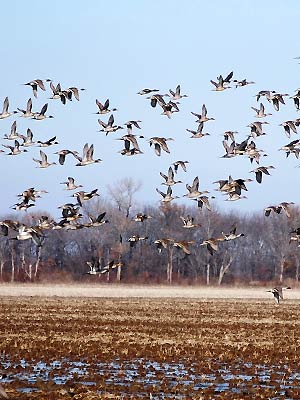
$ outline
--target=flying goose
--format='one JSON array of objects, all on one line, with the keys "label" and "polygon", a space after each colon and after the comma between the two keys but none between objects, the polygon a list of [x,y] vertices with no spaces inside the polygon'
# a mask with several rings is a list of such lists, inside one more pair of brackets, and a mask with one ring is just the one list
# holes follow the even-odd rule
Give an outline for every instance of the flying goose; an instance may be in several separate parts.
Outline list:
[{"label": "flying goose", "polygon": [[30,128],[29,129],[28,127],[26,136],[22,135],[19,135],[20,139],[21,137],[23,141],[22,146],[27,147],[28,147],[35,144],[36,142],[33,141],[33,134]]},{"label": "flying goose", "polygon": [[[59,163],[60,165],[64,165],[65,159],[68,154],[69,154],[73,155],[77,160],[78,158],[78,153],[77,151],[73,151],[66,149],[64,149],[54,153],[55,154],[59,155]],[[56,142],[52,144],[57,144],[57,142]],[[52,141],[54,139],[53,137]]]},{"label": "flying goose", "polygon": [[163,111],[162,115],[166,115],[170,120],[172,114],[180,111],[176,103],[172,101],[169,101],[169,102],[162,106],[163,110]]},{"label": "flying goose", "polygon": [[223,134],[224,140],[227,141],[228,141],[230,138],[232,142],[235,142],[235,137],[233,136],[239,132],[235,131],[225,131]]},{"label": "flying goose", "polygon": [[295,121],[289,120],[291,121],[285,121],[278,125],[283,127],[286,134],[289,139],[291,136],[291,131],[292,131],[296,134],[297,134],[297,130],[296,126]]},{"label": "flying goose", "polygon": [[163,197],[161,201],[165,203],[168,203],[175,199],[180,198],[177,196],[172,196],[172,190],[171,186],[168,186],[167,191],[166,193],[161,192],[160,190],[156,188],[156,191]]},{"label": "flying goose", "polygon": [[[211,207],[209,202],[209,197],[204,195],[198,197],[192,200],[197,201],[197,205],[202,211],[203,207],[204,206],[207,210],[211,211]],[[213,199],[216,197],[212,196],[210,198]]]},{"label": "flying goose", "polygon": [[207,109],[204,103],[202,106],[202,110],[201,115],[194,112],[191,112],[191,114],[197,117],[196,123],[205,122],[209,121],[210,120],[215,120],[215,119],[211,117],[207,117]]},{"label": "flying goose", "polygon": [[235,80],[232,81],[237,89],[237,87],[243,87],[250,84],[255,84],[255,82],[251,81],[247,81],[247,79],[244,79],[240,80],[240,81],[235,79]]},{"label": "flying goose", "polygon": [[147,98],[148,100],[149,98],[151,103],[150,103],[152,107],[156,107],[156,106],[158,103],[163,110],[163,111],[162,115],[166,115],[170,120],[172,114],[175,112],[179,112],[179,107],[178,109],[177,103],[171,100],[167,103],[165,101],[163,97],[165,95],[155,94],[153,95]]},{"label": "flying goose", "polygon": [[66,203],[62,205],[57,208],[62,210],[62,217],[65,218],[73,215],[78,214],[79,208],[80,205],[77,202],[76,204],[70,203]]},{"label": "flying goose", "polygon": [[222,231],[222,236],[225,241],[227,241],[234,240],[238,238],[246,236],[242,233],[237,234],[236,232],[237,228],[235,224],[233,224],[229,233],[227,234],[223,232]]},{"label": "flying goose", "polygon": [[298,139],[297,139],[281,147],[279,150],[282,150],[286,152],[286,157],[287,157],[291,154],[295,154],[295,156],[298,160],[299,157],[300,149],[298,146],[300,145],[300,140]]},{"label": "flying goose", "polygon": [[252,123],[251,123],[248,125],[247,126],[251,128],[251,135],[255,138],[262,135],[266,135],[265,134],[262,129],[262,125],[265,124],[270,124],[266,121],[256,121]]},{"label": "flying goose", "polygon": [[265,154],[263,150],[259,149],[258,150],[254,141],[251,141],[247,146],[244,154],[250,159],[251,164],[252,164],[254,159],[258,165],[259,164],[261,156],[267,156],[267,154]]},{"label": "flying goose", "polygon": [[32,119],[39,120],[43,120],[47,118],[55,118],[51,115],[45,115],[46,112],[48,107],[48,103],[45,103],[40,112],[37,112],[33,114]]},{"label": "flying goose", "polygon": [[300,247],[300,229],[299,227],[295,229],[290,232],[290,236],[289,243],[290,245],[292,241],[298,242],[297,243],[298,247]]},{"label": "flying goose", "polygon": [[207,249],[210,254],[213,255],[218,249],[218,241],[222,241],[225,239],[221,238],[211,238],[207,239],[202,241],[204,242],[200,243],[200,246],[206,246]]},{"label": "flying goose", "polygon": [[186,184],[186,188],[188,191],[188,193],[184,195],[184,197],[193,198],[197,198],[205,194],[209,193],[208,191],[204,191],[200,192],[199,189],[199,180],[198,176],[196,176],[193,181],[192,186]]},{"label": "flying goose", "polygon": [[[137,136],[132,134],[127,133],[129,134],[125,135],[124,135],[120,138],[116,140],[123,140],[124,142],[124,146],[125,146],[124,150],[121,151],[121,154],[124,154],[122,153],[125,149],[125,152],[128,152],[132,150],[130,147],[132,144],[134,151],[135,149],[134,154],[141,154],[142,152],[140,149],[139,145],[136,138],[137,138]],[[144,138],[144,136],[141,135],[140,137],[139,135],[138,138]]]},{"label": "flying goose", "polygon": [[106,133],[106,137],[109,133],[112,133],[118,131],[116,130],[123,129],[123,127],[116,125],[114,125],[114,117],[112,113],[109,118],[107,123],[104,122],[99,119],[98,118],[98,123],[104,128],[99,130],[101,131],[99,132],[104,132]]},{"label": "flying goose", "polygon": [[171,164],[174,166],[174,170],[176,174],[177,173],[179,166],[183,169],[184,173],[185,172],[187,171],[186,166],[187,163],[189,163],[189,161],[183,161],[179,160]]},{"label": "flying goose", "polygon": [[200,122],[198,126],[197,131],[191,130],[190,129],[186,129],[188,132],[192,133],[192,136],[189,137],[193,138],[202,138],[202,137],[210,135],[209,133],[203,133],[204,122]]},{"label": "flying goose", "polygon": [[56,136],[53,137],[48,140],[43,142],[44,141],[37,141],[38,147],[50,147],[48,146],[59,144],[56,140]]},{"label": "flying goose", "polygon": [[49,79],[42,80],[40,79],[36,79],[24,84],[26,86],[31,86],[31,87],[33,91],[34,97],[38,98],[37,97],[37,92],[38,88],[39,88],[44,91],[46,90],[44,84],[44,82],[51,82],[51,80]]},{"label": "flying goose", "polygon": [[135,148],[130,148],[130,145],[128,145],[129,141],[128,143],[126,140],[124,149],[118,151],[121,155],[130,156],[139,155],[137,154],[142,154],[144,153],[140,150]]},{"label": "flying goose", "polygon": [[283,210],[288,218],[292,217],[291,216],[290,210],[290,206],[296,204],[293,202],[281,202],[279,205],[271,206],[266,207],[264,210],[265,216],[267,216],[268,217],[272,211],[278,213],[276,214],[280,214],[282,210]]},{"label": "flying goose", "polygon": [[41,215],[38,219],[37,224],[38,228],[42,229],[40,230],[45,230],[52,229],[54,225],[54,220],[52,220],[47,216]]},{"label": "flying goose", "polygon": [[76,155],[73,151],[73,155],[75,154],[75,158],[77,158],[79,162],[79,163],[76,164],[76,166],[83,166],[95,163],[99,163],[103,160],[99,159],[93,160],[94,147],[92,143],[90,147],[87,142],[83,148],[83,154],[82,158]]},{"label": "flying goose", "polygon": [[154,245],[155,244],[157,248],[159,253],[161,253],[163,249],[167,249],[170,244],[174,242],[174,240],[173,239],[165,238],[161,238],[163,239],[158,239],[154,241]]},{"label": "flying goose", "polygon": [[171,96],[168,94],[166,94],[166,96],[171,97],[173,101],[178,100],[182,99],[180,98],[188,97],[188,96],[184,94],[185,95],[181,95],[181,89],[180,85],[178,85],[175,90],[175,92],[171,89],[169,89],[169,94],[170,92]]},{"label": "flying goose", "polygon": [[293,99],[294,104],[297,111],[299,111],[300,107],[300,89],[295,90],[295,92],[297,93],[289,98]]},{"label": "flying goose", "polygon": [[98,189],[95,189],[90,192],[88,192],[80,191],[73,194],[72,197],[76,197],[78,204],[82,207],[83,200],[84,201],[86,201],[91,199],[96,196],[99,196],[98,192],[97,194]]},{"label": "flying goose", "polygon": [[119,261],[120,262],[115,262],[114,260],[110,260],[112,261],[107,262],[105,266],[100,270],[100,274],[102,274],[109,273],[111,269],[113,269],[121,267],[125,265],[123,262]]},{"label": "flying goose", "polygon": [[48,193],[48,191],[44,190],[37,190],[33,188],[35,187],[32,187],[25,190],[20,194],[18,194],[19,199],[21,197],[28,202],[30,200],[34,202],[37,200],[35,199],[42,197],[39,195],[46,193]]},{"label": "flying goose", "polygon": [[174,241],[173,243],[173,247],[178,248],[176,249],[182,250],[185,254],[190,255],[191,253],[189,249],[189,245],[196,243],[193,241]]},{"label": "flying goose", "polygon": [[95,217],[89,216],[89,223],[85,224],[86,227],[98,227],[103,225],[104,224],[109,223],[109,221],[104,219],[106,212],[104,212]]},{"label": "flying goose", "polygon": [[249,172],[254,172],[256,176],[256,180],[258,183],[262,183],[262,178],[263,174],[270,175],[268,169],[274,169],[275,167],[271,165],[269,166],[262,166],[255,169]]},{"label": "flying goose", "polygon": [[161,155],[161,149],[168,153],[170,153],[169,149],[166,142],[170,140],[175,140],[172,138],[157,137],[153,137],[149,139],[150,146],[154,145],[154,149],[156,154],[159,156]]},{"label": "flying goose", "polygon": [[148,236],[142,237],[138,235],[134,235],[130,237],[129,237],[127,241],[129,242],[130,246],[130,247],[134,247],[139,241],[143,241],[148,239]]},{"label": "flying goose", "polygon": [[183,183],[183,182],[179,180],[177,181],[174,180],[174,172],[171,166],[170,166],[168,170],[168,175],[166,175],[161,172],[160,173],[161,177],[166,181],[162,183],[163,185],[172,186],[179,183]]},{"label": "flying goose", "polygon": [[60,183],[66,185],[66,190],[74,190],[80,187],[84,187],[81,185],[77,185],[76,186],[75,181],[73,177],[67,177],[68,181]]},{"label": "flying goose", "polygon": [[128,128],[127,129],[128,134],[132,134],[132,132],[133,126],[134,126],[139,129],[141,129],[141,127],[139,125],[140,122],[143,122],[139,120],[129,120],[131,121],[127,121],[124,125]]},{"label": "flying goose", "polygon": [[288,286],[289,287],[276,287],[270,290],[267,290],[267,292],[269,292],[273,294],[276,304],[278,304],[279,306],[280,300],[283,300],[283,290],[287,290],[292,288]]},{"label": "flying goose", "polygon": [[106,100],[103,105],[97,98],[96,100],[96,104],[98,108],[98,110],[96,114],[105,114],[113,112],[118,110],[115,108],[109,109],[109,99],[106,99]]},{"label": "flying goose", "polygon": [[261,97],[267,97],[265,98],[269,101],[270,97],[271,99],[272,94],[274,94],[277,92],[273,90],[274,91],[266,90],[262,90],[258,92],[259,93],[254,96],[255,98],[256,96],[257,103]]},{"label": "flying goose", "polygon": [[37,227],[29,227],[25,225],[20,225],[18,232],[18,236],[10,238],[9,240],[17,240],[21,241],[25,240],[32,239],[35,244],[39,247],[42,246],[45,237],[43,235],[42,230]]},{"label": "flying goose", "polygon": [[284,100],[284,96],[288,96],[288,94],[285,94],[275,93],[268,96],[267,95],[267,100],[273,104],[275,110],[278,111],[279,111],[280,107],[280,103],[283,104],[285,104]]},{"label": "flying goose", "polygon": [[229,197],[224,201],[235,201],[243,199],[247,199],[247,197],[243,195],[239,194],[235,192],[231,192],[227,193]]},{"label": "flying goose", "polygon": [[233,71],[229,73],[225,79],[224,80],[221,74],[219,77],[217,77],[218,82],[216,82],[212,80],[209,81],[214,85],[215,89],[212,90],[215,91],[222,91],[231,87],[226,85],[229,84],[233,76]]},{"label": "flying goose", "polygon": [[48,160],[47,156],[41,149],[40,152],[41,160],[40,160],[33,158],[33,161],[37,162],[39,164],[38,167],[41,168],[46,168],[51,166],[52,165],[56,165],[56,163],[55,162],[49,163]]},{"label": "flying goose", "polygon": [[143,222],[148,219],[152,219],[152,216],[148,215],[144,213],[137,213],[135,217],[134,216],[133,221],[138,222]]},{"label": "flying goose", "polygon": [[66,204],[58,208],[62,208],[62,218],[65,224],[65,222],[68,222],[75,221],[81,218],[82,216],[83,215],[79,213],[80,207],[76,207],[75,205],[71,204]]},{"label": "flying goose", "polygon": [[8,117],[12,115],[12,114],[16,114],[18,112],[16,111],[9,112],[8,110],[9,106],[9,102],[8,97],[6,97],[3,103],[3,109],[1,114],[0,112],[0,119],[3,119]]},{"label": "flying goose", "polygon": [[26,211],[27,213],[28,208],[35,206],[35,204],[29,204],[29,200],[28,199],[24,199],[24,200],[18,203],[14,204],[15,205],[11,208],[17,211]]},{"label": "flying goose", "polygon": [[83,91],[87,90],[84,88],[80,88],[80,89],[76,87],[70,87],[66,89],[66,91],[69,95],[69,100],[73,99],[72,98],[73,95],[78,102],[80,99],[79,95],[79,91]]},{"label": "flying goose", "polygon": [[166,103],[163,97],[164,95],[159,94],[155,94],[148,97],[146,98],[151,100],[150,101],[151,107],[155,108],[158,103],[162,108]]},{"label": "flying goose", "polygon": [[256,113],[255,117],[258,118],[263,118],[273,114],[269,113],[265,113],[265,108],[263,104],[261,102],[260,104],[260,108],[258,109],[254,107],[251,107],[251,109],[253,109]]},{"label": "flying goose", "polygon": [[219,189],[216,189],[222,192],[226,192],[230,193],[235,192],[233,193],[241,194],[241,190],[245,190],[246,191],[248,190],[245,184],[247,182],[252,182],[252,178],[251,180],[250,178],[246,179],[239,178],[234,180],[230,174],[228,180],[219,180],[212,183],[218,183],[219,185]]},{"label": "flying goose", "polygon": [[183,228],[188,229],[190,229],[195,228],[200,226],[200,224],[194,222],[194,217],[187,215],[186,217],[180,216],[181,221],[182,219],[183,224]]},{"label": "flying goose", "polygon": [[152,89],[146,88],[141,90],[136,94],[142,95],[149,94],[154,92],[158,92],[160,90],[158,89]]},{"label": "flying goose", "polygon": [[16,121],[14,121],[11,126],[10,134],[9,135],[5,134],[3,138],[3,139],[10,140],[15,140],[20,138],[21,137],[19,133],[17,133],[17,125]]},{"label": "flying goose", "polygon": [[14,146],[5,145],[1,145],[4,147],[10,149],[10,153],[7,153],[7,155],[17,155],[22,153],[23,152],[27,152],[27,150],[25,149],[21,150],[20,148],[20,144],[17,139],[16,141],[15,139]]},{"label": "flying goose", "polygon": [[84,273],[86,274],[93,275],[101,274],[99,273],[101,272],[99,259],[95,259],[93,256],[92,261],[87,261],[86,263],[89,267],[90,268],[88,272]]},{"label": "flying goose", "polygon": [[1,231],[2,235],[7,236],[8,234],[8,229],[15,230],[13,231],[18,231],[18,230],[20,226],[21,225],[19,221],[15,221],[8,219],[2,221],[0,221],[1,229]]},{"label": "flying goose", "polygon": [[18,108],[16,109],[19,110],[22,114],[21,116],[25,118],[31,117],[35,114],[32,111],[32,100],[30,97],[27,102],[26,110],[25,110]]},{"label": "flying goose", "polygon": [[245,140],[240,143],[236,143],[234,140],[230,145],[231,146],[228,145],[227,140],[223,140],[222,144],[226,152],[227,153],[221,157],[224,158],[231,158],[236,156],[245,154],[245,153],[247,149],[249,139],[249,135]]},{"label": "flying goose", "polygon": [[53,94],[52,95],[49,99],[60,99],[63,104],[65,105],[67,100],[71,101],[72,99],[72,92],[70,92],[67,90],[62,90],[59,82],[55,87],[54,85],[51,81],[50,84],[50,88]]}]

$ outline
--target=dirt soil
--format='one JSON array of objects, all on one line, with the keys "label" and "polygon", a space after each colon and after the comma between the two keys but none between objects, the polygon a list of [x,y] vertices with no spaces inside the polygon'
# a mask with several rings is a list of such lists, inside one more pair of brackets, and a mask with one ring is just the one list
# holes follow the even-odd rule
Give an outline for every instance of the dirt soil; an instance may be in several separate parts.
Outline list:
[{"label": "dirt soil", "polygon": [[[11,399],[86,399],[271,399],[300,399],[300,309],[295,290],[288,291],[286,298],[279,307],[275,305],[272,296],[263,289],[237,289],[167,288],[110,287],[18,286],[1,286],[0,309],[0,353],[2,368],[9,377],[2,384]],[[41,293],[52,294],[43,297]],[[74,369],[74,365],[82,366]]]}]

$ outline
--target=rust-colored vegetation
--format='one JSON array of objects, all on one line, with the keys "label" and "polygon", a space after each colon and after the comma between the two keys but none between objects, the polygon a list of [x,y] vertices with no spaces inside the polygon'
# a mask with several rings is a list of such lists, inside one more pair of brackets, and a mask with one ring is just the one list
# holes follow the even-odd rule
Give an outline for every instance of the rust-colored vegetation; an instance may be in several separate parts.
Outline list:
[{"label": "rust-colored vegetation", "polygon": [[277,307],[270,301],[161,299],[45,298],[6,298],[1,298],[0,325],[1,336],[0,347],[2,367],[7,375],[2,384],[12,399],[150,399],[218,399],[275,399],[300,398],[300,370],[299,366],[300,344],[300,317],[299,304],[289,299]]}]

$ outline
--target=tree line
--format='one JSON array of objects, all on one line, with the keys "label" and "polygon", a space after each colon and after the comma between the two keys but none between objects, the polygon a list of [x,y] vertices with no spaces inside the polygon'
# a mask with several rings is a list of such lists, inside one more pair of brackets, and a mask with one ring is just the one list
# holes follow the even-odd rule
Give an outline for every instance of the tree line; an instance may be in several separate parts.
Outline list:
[{"label": "tree line", "polygon": [[[291,210],[291,217],[274,213],[267,217],[261,212],[249,214],[225,212],[213,206],[211,210],[184,205],[174,204],[145,205],[138,209],[134,197],[140,185],[129,180],[109,189],[109,198],[105,199],[97,197],[84,203],[82,208],[83,222],[91,215],[95,216],[105,212],[105,217],[110,222],[100,226],[76,229],[48,229],[43,231],[44,240],[40,246],[30,240],[15,240],[16,233],[9,231],[9,235],[0,237],[0,277],[2,281],[50,281],[113,282],[120,281],[129,283],[210,284],[257,284],[270,281],[282,282],[287,279],[299,280],[299,244],[290,240],[292,231],[300,226],[299,214],[295,205]],[[219,242],[217,251],[211,253],[200,243],[209,238],[219,237],[230,230],[233,224],[242,236],[234,240]],[[189,254],[170,245],[158,249],[156,242],[159,238],[190,242]],[[53,218],[47,213],[27,213],[17,220],[26,225],[36,225],[41,215]],[[190,229],[184,228],[181,217],[189,215],[199,225]],[[97,262],[103,272],[90,276],[88,263]],[[140,222],[134,221],[137,212],[150,217]],[[120,263],[117,269],[104,268],[113,260]],[[3,215],[1,221],[15,218],[10,215]],[[142,240],[130,240],[133,236]]]}]

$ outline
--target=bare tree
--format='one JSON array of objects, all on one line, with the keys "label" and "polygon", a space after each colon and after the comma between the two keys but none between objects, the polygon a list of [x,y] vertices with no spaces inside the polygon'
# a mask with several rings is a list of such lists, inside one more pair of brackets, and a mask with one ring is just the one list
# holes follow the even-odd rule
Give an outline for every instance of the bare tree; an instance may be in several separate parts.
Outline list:
[{"label": "bare tree", "polygon": [[223,261],[222,263],[219,272],[218,283],[219,287],[222,283],[224,275],[226,274],[230,267],[233,261],[233,256],[226,250],[224,255],[223,257]]},{"label": "bare tree", "polygon": [[108,184],[108,192],[112,200],[114,201],[118,208],[118,210],[125,214],[126,218],[129,218],[131,207],[132,209],[133,203],[134,195],[140,190],[142,185],[141,182],[136,182],[130,177],[128,178],[124,178],[116,183],[114,186]]}]

